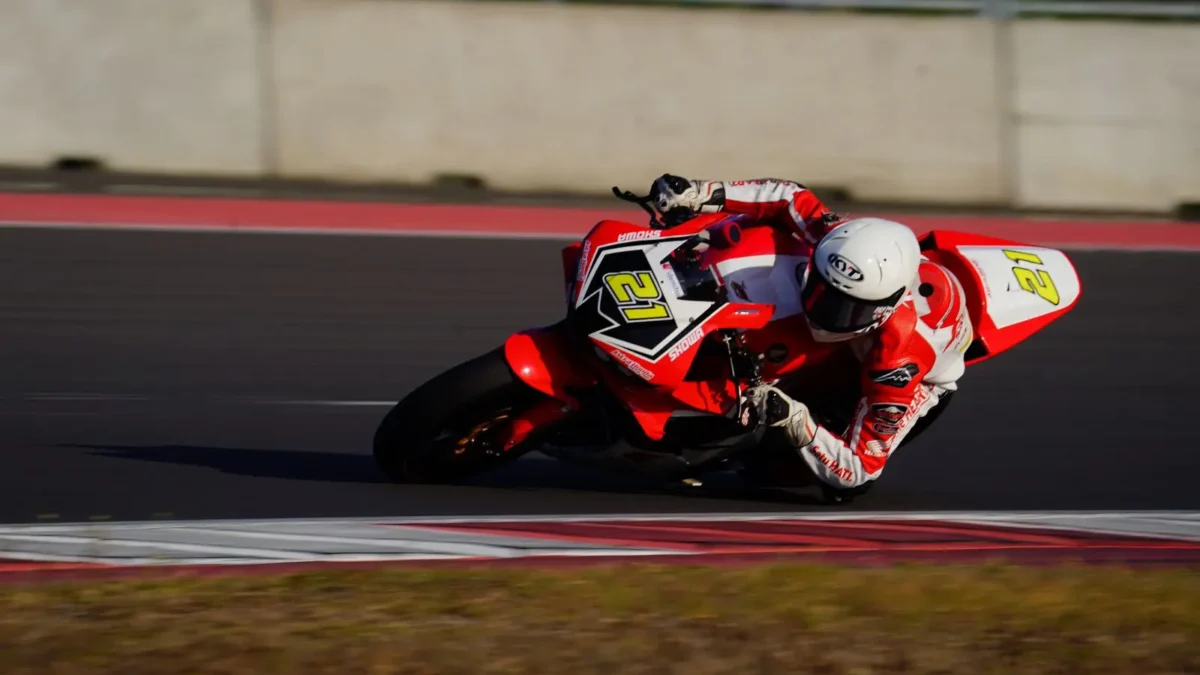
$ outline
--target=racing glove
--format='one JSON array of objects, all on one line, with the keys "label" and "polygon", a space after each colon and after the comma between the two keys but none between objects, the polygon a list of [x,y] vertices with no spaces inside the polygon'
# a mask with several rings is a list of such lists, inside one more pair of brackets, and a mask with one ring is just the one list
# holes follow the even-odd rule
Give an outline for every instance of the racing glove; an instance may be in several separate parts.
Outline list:
[{"label": "racing glove", "polygon": [[781,428],[790,442],[797,448],[812,444],[816,430],[809,411],[806,405],[789,397],[776,387],[769,385],[758,385],[747,390],[744,395],[747,403],[753,408],[760,422],[774,428]]},{"label": "racing glove", "polygon": [[725,187],[721,181],[692,180],[669,174],[664,174],[652,183],[649,195],[659,212],[669,220],[682,220],[700,213],[712,213],[721,211],[725,202]]}]

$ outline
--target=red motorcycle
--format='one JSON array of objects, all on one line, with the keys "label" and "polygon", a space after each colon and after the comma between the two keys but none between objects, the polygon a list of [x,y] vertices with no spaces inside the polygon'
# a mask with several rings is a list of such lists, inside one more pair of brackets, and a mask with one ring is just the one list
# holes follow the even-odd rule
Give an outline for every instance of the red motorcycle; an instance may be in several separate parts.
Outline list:
[{"label": "red motorcycle", "polygon": [[[759,382],[804,380],[825,355],[814,354],[800,303],[800,281],[812,249],[807,243],[737,215],[711,213],[664,223],[646,199],[612,188],[617,197],[639,204],[652,215],[648,227],[612,220],[601,221],[580,241],[561,250],[567,313],[557,324],[513,333],[501,347],[441,373],[406,396],[385,416],[374,437],[374,456],[382,471],[394,482],[456,482],[536,450],[559,459],[649,474],[670,482],[737,467],[752,470],[768,453],[761,450],[764,431],[743,408],[741,392]],[[968,368],[1010,349],[1074,308],[1082,289],[1073,263],[1059,250],[951,231],[931,231],[919,238],[924,256],[952,271],[964,288],[974,333],[964,354]],[[801,399],[828,425],[846,403]],[[924,428],[919,425],[904,441],[910,443]],[[920,422],[927,424],[942,407]]]}]

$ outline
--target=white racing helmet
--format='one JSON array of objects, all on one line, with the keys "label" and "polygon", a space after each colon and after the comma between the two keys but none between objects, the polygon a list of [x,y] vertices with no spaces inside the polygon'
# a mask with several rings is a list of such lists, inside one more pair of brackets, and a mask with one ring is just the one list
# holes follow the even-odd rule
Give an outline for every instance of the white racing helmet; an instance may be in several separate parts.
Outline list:
[{"label": "white racing helmet", "polygon": [[824,343],[848,340],[876,329],[886,321],[918,282],[921,253],[918,240],[912,230],[903,224],[879,218],[850,219],[832,230],[818,243],[801,279],[801,293],[806,319],[815,339]]}]

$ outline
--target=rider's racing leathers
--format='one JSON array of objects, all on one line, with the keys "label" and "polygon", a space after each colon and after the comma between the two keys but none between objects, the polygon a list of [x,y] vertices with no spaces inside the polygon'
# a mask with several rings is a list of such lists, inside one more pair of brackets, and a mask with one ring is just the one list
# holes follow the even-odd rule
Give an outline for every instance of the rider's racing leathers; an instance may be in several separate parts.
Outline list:
[{"label": "rider's racing leathers", "polygon": [[[879,477],[890,455],[920,419],[953,392],[965,368],[964,354],[973,337],[961,284],[945,267],[923,258],[919,268],[920,285],[878,329],[853,339],[849,344],[861,366],[861,395],[846,429],[830,429],[817,424],[807,413],[796,418],[805,428],[791,430],[788,437],[804,439],[796,451],[817,476],[833,488],[859,488]],[[751,215],[757,220],[791,232],[814,246],[839,220],[811,191],[794,181],[768,180],[696,181],[702,212],[724,211]]]}]

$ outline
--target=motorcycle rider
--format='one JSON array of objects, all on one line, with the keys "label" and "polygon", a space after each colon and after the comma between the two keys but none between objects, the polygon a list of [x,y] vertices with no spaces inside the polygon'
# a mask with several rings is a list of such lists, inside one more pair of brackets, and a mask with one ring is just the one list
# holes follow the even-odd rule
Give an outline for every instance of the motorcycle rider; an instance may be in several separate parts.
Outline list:
[{"label": "motorcycle rider", "polygon": [[838,431],[817,423],[804,403],[793,399],[773,384],[762,384],[746,391],[747,402],[765,424],[781,430],[791,446],[823,484],[827,496],[840,501],[865,491],[880,475],[891,454],[924,417],[926,425],[943,410],[965,368],[964,354],[973,336],[962,287],[948,269],[923,258],[914,232],[902,224],[878,218],[846,219],[828,209],[815,194],[797,182],[773,179],[724,181],[693,180],[665,173],[651,186],[650,199],[667,222],[678,222],[698,213],[726,212],[748,214],[756,221],[789,232],[814,247],[802,279],[801,298],[811,337],[818,342],[846,342],[860,365],[861,392],[847,428]]}]

